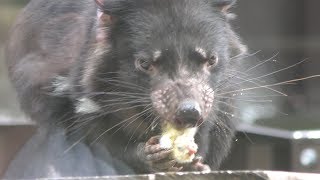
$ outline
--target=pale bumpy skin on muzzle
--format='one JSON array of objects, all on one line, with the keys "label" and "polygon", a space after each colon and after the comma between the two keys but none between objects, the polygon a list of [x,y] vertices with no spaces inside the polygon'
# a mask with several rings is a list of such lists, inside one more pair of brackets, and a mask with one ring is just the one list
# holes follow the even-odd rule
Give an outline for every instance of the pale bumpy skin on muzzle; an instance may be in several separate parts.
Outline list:
[{"label": "pale bumpy skin on muzzle", "polygon": [[[218,91],[232,91],[230,72],[236,72],[237,64],[246,50],[229,24],[229,10],[235,0],[134,0],[130,1],[122,0],[31,0],[19,16],[12,30],[6,46],[6,58],[11,80],[17,92],[22,110],[39,125],[39,129],[48,132],[43,138],[54,142],[54,132],[63,132],[64,146],[69,147],[67,152],[74,152],[77,157],[93,157],[94,161],[112,167],[112,171],[85,171],[76,157],[67,162],[69,175],[86,175],[78,172],[95,172],[99,175],[135,173],[135,174],[174,171],[198,171],[217,170],[229,151],[234,134],[233,120],[227,114],[233,114],[234,108],[222,104],[233,104],[232,99],[219,96]],[[192,162],[180,163],[172,156],[178,148],[168,149],[161,146],[161,137],[173,130],[183,131],[192,128],[196,129],[190,141],[192,145],[181,150],[191,148]],[[45,161],[48,173],[52,178],[63,174],[53,157]],[[48,143],[42,143],[38,150],[24,150],[23,156],[34,157],[37,152],[46,152]],[[177,135],[173,133],[173,143],[185,145],[184,133]],[[34,178],[34,174],[22,171],[13,178]],[[40,157],[27,162],[31,164],[41,161]],[[76,149],[83,145],[86,153]],[[169,124],[173,128],[165,129],[165,124]],[[48,153],[60,157],[61,153]]]},{"label": "pale bumpy skin on muzzle", "polygon": [[[151,96],[152,98],[153,105],[155,109],[160,115],[164,119],[170,121],[174,121],[177,117],[177,112],[180,108],[182,104],[189,104],[198,112],[202,119],[206,119],[212,110],[213,103],[214,99],[214,90],[204,82],[208,80],[199,79],[192,78],[179,82],[173,82],[163,83],[160,88],[152,92]],[[198,123],[201,123],[201,118]],[[190,77],[188,74],[186,77]]]}]

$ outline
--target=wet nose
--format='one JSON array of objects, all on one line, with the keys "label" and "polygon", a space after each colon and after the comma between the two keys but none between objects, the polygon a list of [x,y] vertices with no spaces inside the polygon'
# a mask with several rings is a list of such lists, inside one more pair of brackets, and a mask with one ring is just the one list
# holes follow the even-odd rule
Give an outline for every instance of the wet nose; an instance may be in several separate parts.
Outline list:
[{"label": "wet nose", "polygon": [[177,117],[183,124],[187,124],[196,125],[201,116],[201,109],[199,103],[193,100],[187,99],[189,100],[185,100],[179,104],[177,112]]}]

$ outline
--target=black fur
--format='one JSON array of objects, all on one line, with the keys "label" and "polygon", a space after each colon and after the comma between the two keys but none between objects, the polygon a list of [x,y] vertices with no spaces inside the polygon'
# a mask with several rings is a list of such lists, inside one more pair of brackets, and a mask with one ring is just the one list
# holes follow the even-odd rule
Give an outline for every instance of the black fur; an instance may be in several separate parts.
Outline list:
[{"label": "black fur", "polygon": [[[128,123],[118,124],[142,111],[146,110],[152,102],[151,94],[156,90],[180,79],[189,79],[181,74],[181,65],[185,66],[191,77],[196,73],[199,79],[209,79],[204,83],[214,90],[218,89],[228,81],[230,77],[226,72],[238,66],[230,58],[243,53],[244,47],[230,27],[226,12],[224,7],[232,5],[235,1],[205,0],[110,0],[101,1],[104,6],[99,7],[92,0],[57,0],[53,1],[45,0],[32,0],[21,15],[13,31],[7,47],[7,56],[11,79],[17,89],[22,108],[25,112],[43,128],[48,127],[53,128],[61,124],[68,132],[77,131],[72,134],[74,139],[80,138],[89,131],[89,135],[85,137],[85,141],[89,144],[93,142],[103,144],[115,158],[125,162],[138,173],[148,173],[153,171],[143,159],[139,147],[151,138],[161,133],[161,124],[165,119],[157,119],[157,110],[137,118],[132,118]],[[234,133],[233,121],[225,114],[214,109],[218,109],[232,114],[234,110],[222,106],[215,101],[211,112],[205,119],[196,136],[196,142],[199,147],[199,153],[204,159],[204,163],[209,165],[213,169],[218,169],[221,162],[228,153]],[[209,74],[204,71],[206,59],[197,58],[194,49],[199,46],[204,49],[210,57],[213,53],[218,56],[219,61],[216,67],[208,69]],[[162,54],[153,66],[155,70],[150,73],[141,72],[136,66],[135,61],[140,58],[151,62],[155,50],[161,50]],[[96,41],[97,31],[100,27],[96,14],[97,8],[101,9],[105,14],[111,17],[110,24],[101,28],[105,34],[103,42]],[[101,107],[98,111],[87,113],[76,113],[80,98],[86,98],[91,100]],[[61,92],[54,94],[55,88],[54,83],[61,75],[71,86]],[[126,94],[139,95],[145,100],[126,103],[119,100]],[[115,99],[121,103],[112,106],[108,105]],[[188,94],[187,89],[181,88],[182,94]],[[160,122],[154,129],[150,127]],[[225,99],[221,100],[231,104]]]}]

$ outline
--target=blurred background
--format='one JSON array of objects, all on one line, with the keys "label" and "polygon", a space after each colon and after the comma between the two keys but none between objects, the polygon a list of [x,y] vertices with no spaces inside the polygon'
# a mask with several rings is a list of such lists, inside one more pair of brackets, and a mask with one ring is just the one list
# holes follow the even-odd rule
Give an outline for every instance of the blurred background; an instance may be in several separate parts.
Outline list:
[{"label": "blurred background", "polygon": [[[289,66],[307,59],[307,61],[287,70],[269,76],[259,80],[266,80],[266,83],[260,84],[270,84],[292,79],[305,77],[316,74],[320,74],[320,63],[319,59],[320,55],[320,31],[319,14],[320,2],[316,0],[239,0],[234,10],[238,16],[235,22],[235,28],[248,46],[252,53],[258,52],[255,57],[261,61],[271,58],[274,59],[263,66],[265,69],[257,69],[259,76],[270,73]],[[320,97],[319,93],[320,87],[320,79],[313,79],[295,83],[291,85],[275,86],[274,89],[284,92],[289,97],[281,97],[271,98],[273,102],[269,104],[260,104],[260,108],[265,109],[261,112],[256,106],[247,106],[243,112],[248,112],[249,115],[242,120],[263,125],[294,130],[301,129],[309,129],[320,128],[319,113]],[[258,113],[258,115],[253,115],[252,111]]]},{"label": "blurred background", "polygon": [[8,79],[3,50],[5,42],[9,32],[10,27],[21,8],[29,1],[25,0],[1,0],[0,3],[0,125],[20,124],[24,124],[29,123],[19,110],[19,106],[17,102],[15,93],[10,84]]},{"label": "blurred background", "polygon": [[[245,64],[251,64],[251,67],[266,60],[268,60],[253,71],[250,77],[256,77],[271,73],[273,74],[261,79],[261,84],[271,84],[288,80],[310,76],[311,75],[320,74],[320,6],[320,0],[238,0],[238,2],[232,11],[238,16],[233,22],[233,27],[239,34],[253,55],[244,60]],[[251,125],[258,125],[264,127],[269,127],[286,130],[315,130],[320,129],[320,78],[303,81],[288,85],[274,87],[274,89],[285,93],[289,97],[277,97],[278,94],[262,91],[255,91],[253,95],[249,93],[239,101],[239,107],[241,107],[241,113],[236,116],[239,121]],[[3,47],[9,32],[9,28],[19,11],[29,1],[25,0],[0,0],[0,125],[7,125],[24,124],[29,123],[20,111],[15,94],[8,80],[6,69],[4,64]],[[269,165],[256,163],[255,158],[253,158],[251,168],[264,168],[268,169]],[[300,62],[305,59],[309,60],[286,70],[276,73],[272,73],[279,70]],[[268,154],[265,150],[265,146],[258,146],[256,151],[252,151],[253,154],[258,152],[258,156],[261,156],[261,150]],[[293,144],[290,142],[284,141],[288,146]],[[265,156],[264,164],[267,160],[269,156]],[[286,170],[283,166],[282,169]]]},{"label": "blurred background", "polygon": [[[307,61],[287,70],[262,78],[263,82],[260,84],[270,84],[316,74],[320,74],[320,62],[318,59],[320,55],[320,34],[319,11],[320,3],[316,0],[240,0],[232,10],[238,17],[233,21],[235,29],[248,47],[253,56],[248,57],[243,61],[252,66],[265,60],[272,59],[256,69],[257,75],[253,72],[251,76],[261,76],[287,67],[308,58]],[[261,91],[254,91],[255,95],[260,94],[268,97],[256,99],[257,103],[251,101],[248,97],[244,100],[239,102],[241,109],[241,114],[236,116],[241,120],[248,123],[287,129],[309,129],[320,128],[319,112],[320,98],[319,94],[320,90],[320,79],[313,79],[296,83],[292,85],[277,86],[275,89],[285,93],[289,97],[272,97],[280,94]],[[4,65],[3,51],[3,47],[11,25],[20,9],[29,1],[27,0],[1,0],[0,5],[0,124],[21,123],[27,123],[19,111],[15,95],[8,81],[6,69]],[[244,87],[251,87],[251,84]]]}]

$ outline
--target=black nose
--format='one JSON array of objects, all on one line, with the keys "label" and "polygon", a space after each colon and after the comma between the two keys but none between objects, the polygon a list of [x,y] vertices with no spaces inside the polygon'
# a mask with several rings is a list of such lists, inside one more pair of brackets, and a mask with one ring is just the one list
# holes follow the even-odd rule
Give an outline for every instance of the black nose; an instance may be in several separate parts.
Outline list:
[{"label": "black nose", "polygon": [[185,100],[179,104],[177,112],[177,116],[178,120],[185,124],[187,124],[196,125],[199,119],[200,119],[201,113],[201,109],[199,103],[193,100],[191,100],[187,99],[189,100]]}]

